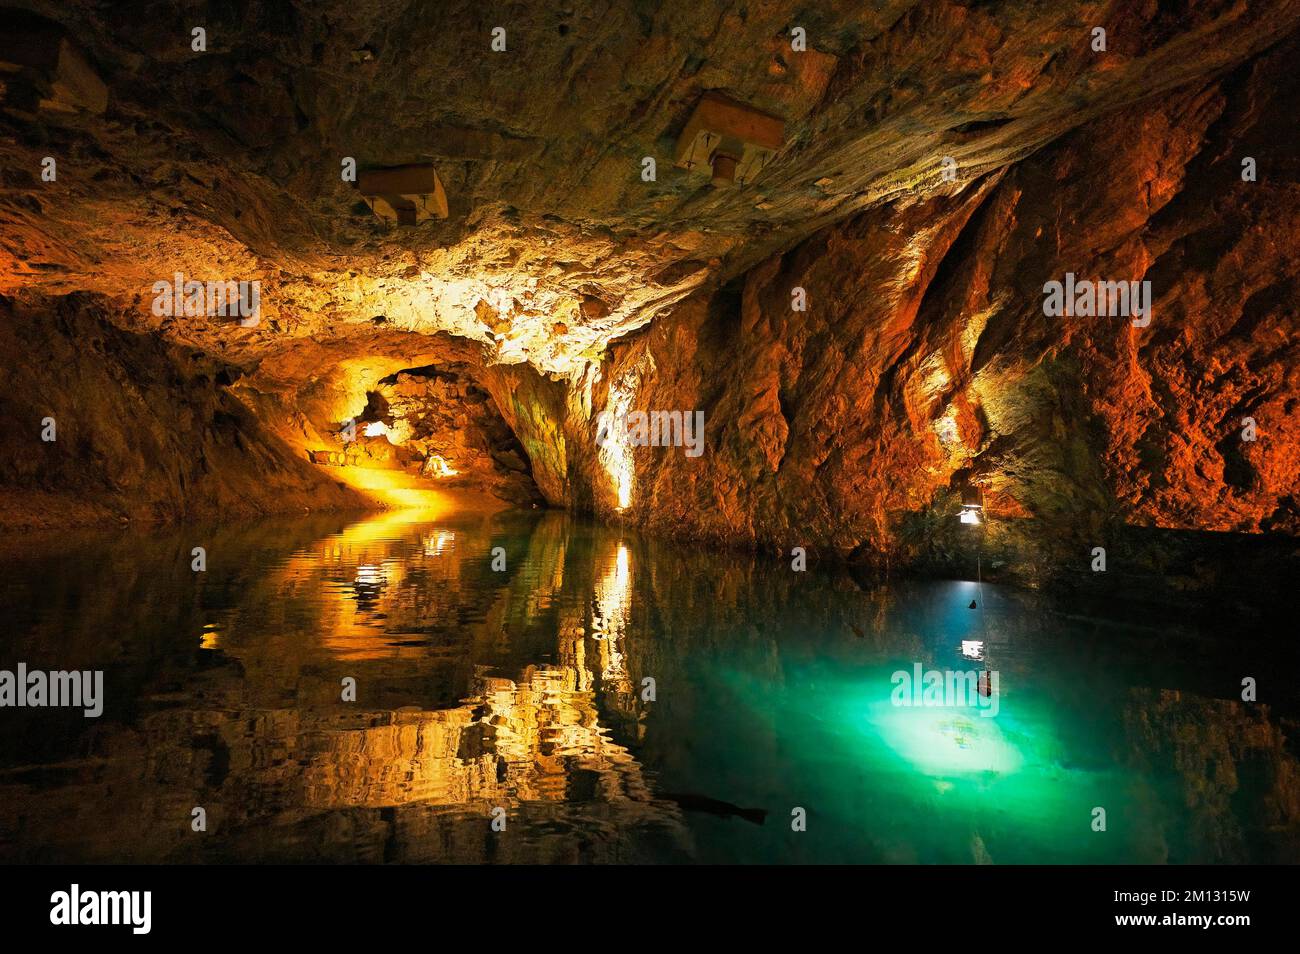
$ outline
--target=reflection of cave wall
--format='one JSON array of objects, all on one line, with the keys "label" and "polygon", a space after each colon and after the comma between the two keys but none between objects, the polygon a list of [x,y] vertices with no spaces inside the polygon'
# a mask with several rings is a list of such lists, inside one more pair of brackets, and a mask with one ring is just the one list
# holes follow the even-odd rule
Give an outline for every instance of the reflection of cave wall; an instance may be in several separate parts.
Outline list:
[{"label": "reflection of cave wall", "polygon": [[1191,813],[1185,824],[1166,821],[1167,830],[1151,833],[1164,843],[1168,862],[1209,864],[1257,862],[1288,863],[1300,853],[1300,762],[1291,743],[1299,727],[1294,719],[1271,719],[1268,706],[1202,697],[1173,690],[1134,690],[1124,709],[1125,723],[1136,764],[1168,773],[1176,781],[1170,791],[1162,793],[1175,810],[1158,812],[1156,818],[1182,819],[1181,808]]},{"label": "reflection of cave wall", "polygon": [[[215,556],[207,578],[195,584],[183,560],[193,531],[156,535],[148,548],[124,536],[90,533],[78,545],[48,540],[21,560],[47,560],[50,573],[23,574],[13,583],[35,602],[35,587],[46,593],[46,612],[15,614],[19,658],[37,659],[53,637],[67,667],[105,669],[108,703],[98,722],[47,710],[20,709],[18,730],[0,738],[0,859],[34,861],[625,862],[688,858],[689,841],[676,806],[657,798],[625,740],[610,731],[606,709],[622,714],[631,696],[613,644],[624,637],[627,595],[597,562],[607,551],[565,551],[563,514],[463,515],[422,542],[416,554],[390,560],[407,525],[399,513],[354,522],[328,517],[209,528],[202,539]],[[559,599],[565,591],[593,592],[603,611],[605,638],[597,642],[588,631],[587,600]],[[357,575],[359,564],[383,572],[366,591],[325,584]],[[188,601],[149,581],[174,581],[180,572],[186,587],[214,582]],[[508,547],[511,573],[493,573],[486,552],[496,541]],[[338,688],[344,674],[357,680],[357,703],[341,703]],[[190,810],[198,804],[208,812],[208,832],[189,830]],[[65,600],[62,585],[71,580],[88,587],[86,600]],[[499,805],[510,812],[505,832],[490,829],[491,810]],[[273,573],[248,555],[269,551],[279,554]],[[0,572],[11,569],[0,546]]]},{"label": "reflection of cave wall", "polygon": [[[604,737],[589,695],[550,687],[563,672],[526,673],[519,683],[498,679],[480,698],[446,710],[395,713],[340,706],[313,709],[251,707],[239,691],[237,672],[215,670],[202,677],[208,691],[227,689],[232,709],[154,712],[130,729],[107,726],[96,736],[94,761],[65,763],[56,790],[45,790],[38,765],[8,771],[5,810],[0,812],[0,856],[10,860],[138,861],[497,862],[551,863],[637,860],[646,843],[674,847],[685,860],[686,839],[675,806],[654,798],[633,755]],[[208,813],[208,832],[193,834],[186,821],[197,804]],[[499,805],[510,813],[504,833],[491,830],[491,811]],[[120,811],[123,793],[134,793],[131,811]]]},{"label": "reflection of cave wall", "polygon": [[[207,528],[201,538],[213,557],[201,581],[185,565],[195,528],[149,534],[146,546],[132,531],[0,546],[0,573],[12,593],[10,659],[44,660],[55,645],[60,666],[106,670],[107,702],[102,719],[33,708],[8,711],[13,730],[0,736],[0,859],[11,861],[628,861],[691,856],[681,812],[663,797],[698,766],[734,751],[766,752],[775,765],[799,758],[778,724],[793,712],[716,724],[700,718],[718,706],[767,711],[741,672],[771,685],[806,677],[809,660],[852,659],[857,683],[874,664],[908,657],[931,665],[946,656],[934,634],[952,632],[939,583],[911,582],[864,590],[848,573],[808,576],[774,570],[750,554],[678,548],[549,512],[501,511],[423,525],[391,512],[360,521],[328,516]],[[1004,619],[992,603],[990,647],[1007,682],[1035,679],[1041,695],[1110,729],[1060,756],[1069,767],[1116,761],[1151,770],[1161,786],[1139,785],[1138,817],[1113,815],[1116,835],[1139,834],[1145,861],[1227,860],[1293,857],[1300,825],[1294,745],[1296,694],[1288,685],[1260,683],[1269,705],[1234,702],[1238,674],[1283,671],[1274,628],[1245,620],[1175,623],[1163,615],[1130,616],[1121,641],[1110,627],[1089,635],[1100,606],[1074,605],[1068,615],[1034,593],[1000,593],[1018,608]],[[790,779],[762,772],[737,784],[773,812]],[[1126,680],[1113,685],[1086,678],[1102,657]],[[195,804],[208,809],[209,831],[201,837],[187,828]],[[510,812],[506,832],[491,832],[488,812],[499,804]],[[488,553],[495,544],[507,549],[507,571],[491,571]],[[882,851],[907,837],[879,829],[870,838]],[[338,698],[343,675],[357,679],[357,703]],[[654,702],[640,695],[646,676],[658,681]],[[701,698],[701,682],[723,695]]]}]

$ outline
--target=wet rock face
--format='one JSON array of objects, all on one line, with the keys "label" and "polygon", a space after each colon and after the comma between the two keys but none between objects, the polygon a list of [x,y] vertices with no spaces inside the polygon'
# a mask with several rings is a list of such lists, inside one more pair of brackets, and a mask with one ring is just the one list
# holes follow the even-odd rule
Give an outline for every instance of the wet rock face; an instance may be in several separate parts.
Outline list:
[{"label": "wet rock face", "polygon": [[447,486],[483,489],[502,499],[527,506],[544,502],[532,479],[527,455],[495,406],[489,393],[475,383],[472,370],[463,364],[407,370],[381,380],[379,390],[384,398],[390,423],[389,438],[398,445],[397,456],[418,458],[421,472]]},{"label": "wet rock face", "polygon": [[[679,448],[634,447],[635,484],[628,516],[656,529],[763,544],[816,546],[868,560],[946,560],[961,548],[957,491],[967,482],[983,490],[991,545],[1057,557],[1067,551],[1086,569],[1090,547],[1111,545],[1125,526],[1288,534],[1300,531],[1300,374],[1296,234],[1300,221],[1296,158],[1273,134],[1300,99],[1285,48],[1224,78],[1090,125],[1003,173],[987,175],[956,196],[874,209],[758,266],[731,289],[694,299],[638,336],[615,345],[593,393],[590,422],[618,390],[639,410],[702,409],[707,417],[707,451],[693,460]],[[1122,316],[1046,316],[1044,284],[1067,275],[1098,280],[1151,283],[1152,313],[1145,328]],[[1246,156],[1269,173],[1254,182],[1241,181]],[[608,487],[612,478],[596,469],[591,483]],[[794,310],[801,289],[808,309]]]},{"label": "wet rock face", "polygon": [[[829,3],[812,10],[772,1],[727,11],[689,2],[510,12],[503,51],[492,50],[493,19],[475,6],[328,1],[304,6],[251,2],[209,11],[206,50],[195,51],[184,11],[33,2],[108,89],[107,107],[41,106],[42,58],[9,75],[0,112],[0,292],[46,295],[53,315],[69,293],[98,293],[100,320],[200,354],[238,382],[190,392],[184,374],[148,394],[157,406],[201,400],[229,408],[251,462],[223,465],[229,473],[273,473],[315,505],[343,505],[338,486],[283,460],[328,445],[378,388],[427,459],[463,457],[466,480],[520,502],[544,500],[697,540],[815,550],[878,564],[968,571],[973,535],[955,519],[963,493],[975,493],[993,519],[979,537],[991,569],[1027,579],[1086,567],[1094,546],[1143,562],[1148,575],[1203,587],[1212,575],[1170,531],[1226,531],[1293,539],[1300,530],[1300,372],[1296,354],[1298,167],[1287,136],[1296,111],[1297,2],[1091,5],[1070,3]],[[675,140],[702,94],[716,90],[785,120],[786,143],[752,184],[722,191],[671,163]],[[135,476],[185,455],[160,438],[148,449],[108,423],[83,470],[118,499],[166,516],[232,499],[204,469]],[[450,215],[411,227],[385,227],[339,172],[348,157],[364,167],[431,161],[446,187]],[[183,277],[260,282],[260,321],[161,313],[151,306],[153,284]],[[705,415],[703,451],[596,441],[603,411]],[[1126,315],[1045,314],[1045,284],[1150,282],[1150,323]],[[135,402],[127,346],[79,368],[88,402]],[[79,488],[78,466],[50,479],[13,464],[10,485]],[[33,408],[23,399],[4,412],[30,432]],[[298,499],[253,487],[241,499]],[[39,177],[49,154],[59,157],[57,180]],[[400,372],[429,366],[447,374],[401,378]],[[248,438],[255,417],[275,438]]]},{"label": "wet rock face", "polygon": [[33,302],[0,297],[0,362],[4,400],[0,404],[0,523],[9,528],[51,527],[119,520],[149,521],[249,516],[270,512],[366,507],[368,501],[331,480],[288,447],[230,390],[239,371],[196,351],[118,329],[95,296],[73,295],[54,300],[38,297]]}]

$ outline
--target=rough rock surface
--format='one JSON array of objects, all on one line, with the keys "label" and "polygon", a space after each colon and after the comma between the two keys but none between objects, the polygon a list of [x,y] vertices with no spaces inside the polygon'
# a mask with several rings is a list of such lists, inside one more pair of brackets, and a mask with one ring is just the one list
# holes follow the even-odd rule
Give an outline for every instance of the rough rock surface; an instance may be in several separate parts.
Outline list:
[{"label": "rough rock surface", "polygon": [[[1084,568],[1094,545],[1132,558],[1183,531],[1227,531],[1292,541],[1300,529],[1296,250],[1300,181],[1293,146],[1299,3],[914,2],[724,5],[632,3],[488,13],[477,4],[243,2],[206,8],[33,1],[22,5],[63,25],[109,88],[104,114],[32,112],[26,73],[8,75],[0,116],[0,293],[22,293],[32,315],[66,313],[69,293],[94,292],[102,320],[199,355],[233,381],[193,394],[183,375],[151,394],[153,406],[209,402],[271,435],[246,442],[269,457],[222,472],[273,475],[268,487],[232,493],[162,465],[182,453],[158,436],[157,474],[135,478],[142,452],[112,424],[91,460],[37,474],[33,446],[16,447],[6,485],[74,497],[91,484],[128,503],[94,503],[96,514],[135,508],[181,516],[199,481],[203,508],[253,500],[340,506],[348,495],[289,458],[331,440],[386,378],[415,367],[465,365],[514,433],[545,499],[689,537],[949,568],[967,565],[972,539],[954,519],[962,490],[978,489],[993,519],[980,538],[991,563],[1023,576]],[[721,192],[670,164],[674,141],[701,94],[716,89],[786,119],[786,145],[752,185]],[[345,156],[363,166],[432,161],[450,195],[451,216],[413,228],[385,228],[339,174]],[[1119,318],[1045,318],[1042,285],[1070,272],[1089,279],[1152,281],[1154,320],[1140,329]],[[153,314],[151,287],[174,276],[262,282],[260,323]],[[706,412],[706,452],[596,446],[597,417],[609,408]],[[125,351],[81,372],[107,408],[132,399]],[[15,371],[3,412],[25,440],[35,431],[27,377]],[[1204,567],[1193,559],[1173,575],[1204,585]],[[58,180],[41,179],[43,157],[58,157]],[[495,25],[507,28],[507,51],[490,50]],[[793,27],[807,30],[808,51],[790,49]],[[1168,577],[1171,562],[1150,556],[1146,571]],[[659,159],[655,181],[642,180],[643,157]],[[1245,156],[1257,161],[1258,181],[1241,181]],[[190,30],[202,25],[209,48],[193,51]],[[1091,48],[1094,26],[1107,28],[1107,50]],[[807,292],[807,311],[791,310],[794,288]],[[943,158],[956,161],[955,181],[941,178]]]},{"label": "rough rock surface", "polygon": [[401,453],[418,456],[422,470],[437,477],[443,468],[456,472],[441,481],[446,485],[485,489],[496,497],[524,505],[543,502],[531,477],[528,456],[496,408],[489,393],[475,383],[473,371],[463,364],[402,371],[381,382],[379,392],[386,400],[388,414],[393,424],[389,434]]},{"label": "rough rock surface", "polygon": [[[237,371],[201,353],[166,343],[153,336],[128,333],[111,324],[95,296],[69,295],[53,304],[42,298],[33,304],[0,296],[0,460],[1,522],[9,528],[53,527],[110,520],[162,520],[248,516],[286,510],[363,508],[369,503],[306,462],[272,432],[227,388]],[[52,441],[42,440],[45,419],[53,419]]]},{"label": "rough rock surface", "polygon": [[[650,328],[615,345],[585,399],[568,402],[569,446],[593,442],[597,414],[625,394],[635,410],[703,409],[707,451],[695,460],[678,448],[633,447],[634,490],[624,517],[665,532],[823,550],[869,559],[966,559],[956,516],[963,484],[980,488],[990,517],[989,543],[1069,561],[1086,569],[1091,546],[1111,546],[1124,526],[1287,534],[1300,532],[1300,293],[1295,235],[1300,223],[1300,170],[1289,141],[1275,136],[1299,103],[1292,45],[1242,68],[1218,83],[1190,88],[1085,127],[1005,172],[989,175],[961,194],[876,208],[768,260],[716,296],[696,296]],[[1043,284],[1066,274],[1152,283],[1153,311],[1148,327],[1133,327],[1125,317],[1045,317]],[[615,479],[589,457],[583,470],[598,508],[613,513]],[[1255,182],[1241,181],[1241,160],[1249,155],[1265,173]],[[807,312],[792,310],[794,288],[806,290]],[[1256,421],[1256,440],[1243,440],[1245,418]]]},{"label": "rough rock surface", "polygon": [[[698,287],[724,280],[818,229],[880,203],[957,189],[1103,114],[1213,75],[1277,42],[1300,23],[1300,2],[1092,3],[859,2],[726,4],[618,2],[494,11],[465,0],[442,5],[346,0],[228,3],[205,7],[36,0],[23,5],[65,26],[109,86],[109,107],[102,117],[3,113],[0,292],[24,285],[101,291],[115,298],[131,321],[246,362],[298,338],[353,334],[382,314],[396,327],[425,332],[448,330],[491,346],[496,359],[572,374],[614,338],[644,324]],[[703,92],[717,89],[786,120],[786,146],[752,186],[719,192],[671,164],[674,140]],[[452,214],[415,229],[385,229],[341,176],[344,156],[366,166],[432,160],[446,184]],[[161,319],[150,313],[150,287],[178,271],[195,277],[262,280],[265,321],[257,328]],[[57,183],[40,181],[41,159],[59,159]],[[945,155],[958,162],[959,183],[940,180]],[[1106,53],[1090,48],[1096,26],[1109,30]],[[658,159],[655,182],[640,178],[646,156]],[[790,48],[795,26],[807,31],[807,51]],[[506,51],[491,50],[492,28],[507,32]],[[192,49],[192,29],[206,29],[206,51]]]}]

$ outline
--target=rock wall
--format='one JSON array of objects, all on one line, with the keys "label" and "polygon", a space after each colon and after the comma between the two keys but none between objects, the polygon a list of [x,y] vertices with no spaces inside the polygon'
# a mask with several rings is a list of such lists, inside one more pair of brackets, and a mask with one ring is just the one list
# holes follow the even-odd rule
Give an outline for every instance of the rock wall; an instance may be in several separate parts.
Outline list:
[{"label": "rock wall", "polygon": [[497,498],[528,507],[543,502],[530,475],[528,456],[497,409],[489,393],[477,384],[478,370],[462,363],[402,371],[381,380],[377,391],[387,402],[390,427],[389,436],[398,445],[397,456],[412,455],[420,461],[421,472],[437,479],[447,468],[455,472],[440,478],[441,485],[487,491]]},{"label": "rock wall", "polygon": [[[548,465],[565,480],[538,481],[553,502],[589,502],[595,511],[663,532],[729,543],[814,549],[873,562],[968,568],[975,538],[956,518],[962,487],[981,492],[991,521],[977,536],[991,566],[1026,579],[1089,569],[1092,546],[1146,553],[1144,570],[1162,578],[1205,571],[1182,560],[1186,530],[1270,534],[1292,558],[1300,525],[1300,284],[1300,165],[1288,143],[1275,136],[1299,104],[1293,42],[1221,78],[1092,123],[1007,170],[977,179],[955,196],[915,197],[866,212],[766,261],[728,288],[695,297],[639,334],[616,343],[596,375],[570,381],[564,414],[569,452]],[[592,452],[599,412],[622,402],[633,410],[704,410],[707,449],[693,460],[680,448],[630,447],[634,483],[628,508],[618,512],[614,476]],[[1152,320],[1139,328],[1126,317],[1046,317],[1043,285],[1068,273],[1091,280],[1151,282]],[[1241,540],[1201,535],[1196,544],[1212,564]],[[1244,158],[1254,158],[1258,181],[1242,181]],[[792,308],[796,288],[806,292],[807,311]]]},{"label": "rock wall", "polygon": [[[212,55],[194,55],[186,6],[68,0],[23,0],[75,41],[108,91],[102,116],[23,108],[50,79],[7,68],[0,113],[0,289],[96,290],[135,307],[137,324],[241,362],[276,353],[292,338],[368,334],[375,315],[418,333],[449,332],[497,350],[498,358],[568,375],[624,334],[647,325],[704,284],[732,277],[817,231],[870,208],[937,186],[944,155],[973,175],[1007,167],[1086,122],[1221,73],[1300,28],[1300,1],[972,0],[773,0],[720,6],[691,0],[615,0],[597,5],[520,4],[510,8],[508,51],[489,48],[495,20],[478,0],[429,4],[420,0],[251,0],[210,6],[204,20]],[[674,147],[700,97],[718,90],[786,121],[786,144],[751,187],[714,191],[701,173],[673,167]],[[344,156],[363,168],[432,160],[446,188],[451,215],[413,229],[385,227],[337,171]],[[178,271],[196,279],[260,280],[263,321],[254,329],[150,314],[150,287]],[[40,179],[45,156],[58,158],[57,184]],[[653,183],[640,177],[644,157],[658,159]],[[1092,49],[1096,27],[1107,28],[1107,49]],[[792,49],[794,27],[806,31],[807,49]]]},{"label": "rock wall", "polygon": [[[6,528],[53,527],[118,520],[162,520],[250,516],[271,512],[365,507],[366,500],[331,480],[284,444],[229,390],[239,372],[205,354],[117,328],[99,296],[80,293],[59,297],[0,298],[0,524]],[[54,441],[42,440],[45,418],[54,419]]]},{"label": "rock wall", "polygon": [[[23,253],[7,287],[92,287],[115,295],[113,313],[72,295],[45,306],[7,301],[4,484],[25,494],[5,504],[7,525],[138,516],[174,517],[348,505],[358,499],[295,458],[361,408],[378,381],[403,369],[463,362],[518,438],[536,486],[549,502],[697,540],[819,553],[871,563],[967,572],[977,547],[991,570],[1031,580],[1087,571],[1098,545],[1140,577],[1200,587],[1251,538],[1292,553],[1300,522],[1300,369],[1296,334],[1300,167],[1287,139],[1298,103],[1293,3],[1268,16],[1218,3],[1198,11],[1131,11],[1112,25],[1113,58],[1093,59],[1072,35],[1078,17],[1062,8],[1041,45],[1022,29],[1042,10],[941,4],[884,21],[837,52],[835,67],[797,97],[816,119],[787,150],[793,163],[754,206],[741,190],[684,199],[692,211],[649,236],[654,217],[629,218],[617,231],[529,229],[542,199],[463,218],[474,248],[449,245],[417,261],[384,253],[382,274],[363,276],[344,259],[309,255],[304,235],[288,243],[305,257],[266,285],[266,318],[256,328],[152,316],[142,289],[178,268],[205,276],[220,257],[204,242],[158,242],[158,218],[76,180],[72,205],[38,202],[34,178],[5,201],[7,244]],[[1152,283],[1153,320],[1137,328],[1125,317],[1046,317],[1043,284],[1072,274],[1081,279]],[[600,413],[607,410],[704,412],[705,451],[596,444]],[[93,220],[94,269],[32,256],[51,229],[65,237]],[[573,300],[511,289],[519,275],[563,274]],[[641,271],[624,282],[593,268],[588,240]],[[961,493],[978,495],[992,520],[978,532],[956,522]],[[148,267],[138,244],[110,242],[128,226],[151,230]],[[947,150],[958,158],[956,182],[935,179],[931,165]],[[44,416],[60,419],[60,444],[32,443]],[[269,229],[275,204],[235,202]],[[67,370],[63,391],[35,372],[48,362]],[[263,275],[278,244],[265,235],[268,260],[230,273]],[[88,218],[82,200],[91,194],[113,214]],[[527,299],[527,335],[506,313]],[[356,307],[343,308],[322,290],[334,283]],[[766,204],[781,210],[781,221],[751,221]],[[622,292],[651,295],[651,301],[615,307]],[[590,208],[625,209],[613,191]],[[474,444],[486,469],[496,439]],[[128,155],[114,127],[104,150]],[[58,321],[46,328],[33,316],[44,306]]]}]

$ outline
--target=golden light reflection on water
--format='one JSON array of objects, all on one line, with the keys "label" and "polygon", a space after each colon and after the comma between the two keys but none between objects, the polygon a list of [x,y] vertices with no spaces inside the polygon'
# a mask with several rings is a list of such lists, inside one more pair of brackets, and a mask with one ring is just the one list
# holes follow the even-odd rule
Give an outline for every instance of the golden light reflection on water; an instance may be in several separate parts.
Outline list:
[{"label": "golden light reflection on water", "polygon": [[603,680],[619,693],[627,693],[632,690],[627,672],[622,645],[629,621],[631,602],[631,579],[630,554],[626,545],[620,542],[612,565],[596,584],[592,631],[599,641],[599,654]]},{"label": "golden light reflection on water", "polygon": [[[291,710],[295,719],[283,728],[299,737],[282,742],[303,766],[297,803],[307,810],[418,806],[421,812],[454,810],[485,818],[494,806],[518,811],[535,802],[568,803],[579,786],[586,800],[631,811],[643,821],[677,830],[679,814],[670,804],[655,803],[635,757],[602,724],[599,712],[603,697],[620,713],[632,705],[625,650],[632,604],[633,565],[628,546],[604,541],[591,552],[586,593],[562,593],[569,555],[560,533],[548,540],[543,532],[521,568],[528,585],[516,588],[490,570],[491,549],[485,533],[470,533],[468,546],[460,546],[463,531],[431,521],[428,512],[396,511],[377,514],[292,553],[264,582],[270,594],[312,593],[314,621],[308,642],[276,654],[276,661],[304,670],[321,667],[320,652],[325,653],[331,670],[357,673],[358,706],[333,705]],[[509,634],[540,625],[551,632],[551,661],[485,665],[473,661],[512,644]],[[368,696],[369,682],[394,673],[411,686],[411,704],[376,710]],[[267,666],[265,643],[234,642],[222,650],[256,680],[256,669]],[[421,684],[458,687],[458,700],[429,705],[438,692],[421,690]],[[467,614],[467,595],[483,603]]]},{"label": "golden light reflection on water", "polygon": [[384,724],[333,732],[312,739],[311,757],[304,766],[302,796],[305,807],[317,809],[396,806],[419,802],[471,807],[486,817],[491,807],[515,807],[523,802],[539,800],[564,801],[570,793],[569,778],[577,771],[597,774],[603,801],[651,798],[639,766],[625,747],[612,741],[599,721],[594,694],[573,689],[574,674],[557,668],[529,668],[516,679],[481,674],[474,680],[472,696],[456,708],[441,710],[404,709],[393,712]]},{"label": "golden light reflection on water", "polygon": [[[328,517],[313,518],[324,531],[286,539],[270,524],[212,540],[204,600],[177,656],[142,669],[138,710],[128,722],[107,719],[95,728],[95,755],[80,772],[74,759],[58,785],[38,792],[0,780],[0,846],[10,819],[23,817],[22,843],[9,842],[11,854],[100,860],[497,861],[560,862],[689,856],[690,838],[677,805],[655,798],[623,731],[630,712],[626,655],[635,567],[626,544],[587,536],[575,547],[564,515],[388,511],[340,527]],[[207,810],[208,830],[203,839],[188,837],[189,810],[196,804]],[[508,572],[492,570],[492,551],[498,544],[509,551]],[[491,812],[506,809],[507,831],[492,831]],[[343,698],[345,680],[355,681],[355,701]],[[91,816],[79,806],[114,806]]]},{"label": "golden light reflection on water", "polygon": [[[1241,773],[1260,804],[1281,804],[1296,761],[1281,743],[1283,728],[1230,700],[1203,699],[1182,683],[1147,689],[1095,680],[1076,687],[1079,672],[1054,662],[1078,641],[1082,658],[1132,643],[1131,626],[1113,643],[1028,597],[990,597],[995,651],[1018,690],[996,721],[890,707],[891,673],[903,658],[968,669],[972,644],[985,639],[964,583],[892,585],[868,600],[854,580],[827,575],[815,587],[733,555],[681,550],[561,514],[458,511],[441,515],[394,510],[351,523],[332,515],[140,536],[113,535],[94,545],[63,545],[7,563],[12,657],[107,671],[105,718],[59,722],[40,710],[9,711],[17,730],[0,753],[0,860],[55,862],[262,861],[435,862],[971,860],[972,831],[996,861],[1253,859],[1258,831],[1231,793],[1189,809],[1206,791],[1205,749],[1219,765],[1268,765],[1266,778]],[[1084,825],[1067,845],[1060,834],[1067,791],[1083,805],[1118,804],[1153,835],[1104,847]],[[781,810],[815,797],[825,838],[779,843]],[[669,791],[773,811],[766,828],[676,805]],[[196,540],[208,546],[208,571],[194,575],[188,561]],[[207,808],[209,830],[197,838],[188,827],[193,806]],[[659,680],[658,702],[640,696],[647,675]],[[494,808],[507,809],[508,829],[491,831]],[[342,699],[343,679],[356,680],[355,702]],[[497,547],[506,553],[505,570],[491,568]],[[1170,639],[1163,617],[1149,639]]]}]

